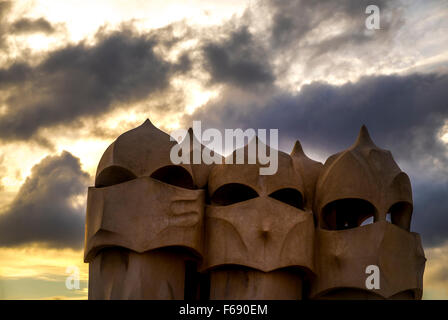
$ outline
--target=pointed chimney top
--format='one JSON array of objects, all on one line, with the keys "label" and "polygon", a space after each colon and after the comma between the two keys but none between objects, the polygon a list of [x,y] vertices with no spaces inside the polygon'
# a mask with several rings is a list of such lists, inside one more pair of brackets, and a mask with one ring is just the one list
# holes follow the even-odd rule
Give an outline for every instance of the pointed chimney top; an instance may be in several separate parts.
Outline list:
[{"label": "pointed chimney top", "polygon": [[188,135],[190,146],[190,148],[200,148],[200,149],[204,148],[204,146],[200,140],[199,142],[199,140],[195,135],[192,127],[191,126],[188,130]]},{"label": "pointed chimney top", "polygon": [[291,156],[305,156],[305,154],[303,150],[302,146],[299,140],[296,140],[296,141],[293,148],[291,152]]},{"label": "pointed chimney top", "polygon": [[155,130],[162,131],[154,125],[149,118],[148,118],[144,121],[145,122],[138,127],[134,129],[138,129],[140,127],[144,127],[148,129],[157,129]]},{"label": "pointed chimney top", "polygon": [[188,135],[190,144],[192,144],[195,139],[194,133],[192,127],[189,127],[187,134]]},{"label": "pointed chimney top", "polygon": [[357,139],[354,144],[353,147],[361,146],[363,147],[378,148],[373,141],[370,136],[368,131],[367,127],[363,124],[358,135]]}]

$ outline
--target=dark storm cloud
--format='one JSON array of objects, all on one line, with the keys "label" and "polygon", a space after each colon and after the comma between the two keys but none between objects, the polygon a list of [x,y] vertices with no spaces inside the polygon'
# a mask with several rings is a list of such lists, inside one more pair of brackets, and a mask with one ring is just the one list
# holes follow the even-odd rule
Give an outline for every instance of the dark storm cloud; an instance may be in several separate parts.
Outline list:
[{"label": "dark storm cloud", "polygon": [[35,19],[27,18],[21,18],[15,21],[11,22],[7,21],[8,15],[13,7],[11,1],[0,1],[0,48],[8,49],[6,45],[6,38],[8,35],[37,33],[51,34],[57,31],[58,28],[43,17]]},{"label": "dark storm cloud", "polygon": [[[286,47],[295,46],[302,39],[327,21],[345,22],[347,26],[341,34],[330,36],[330,40],[326,40],[318,44],[318,46],[327,47],[329,41],[334,44],[341,46],[348,42],[361,42],[370,40],[370,38],[365,32],[365,20],[367,16],[365,10],[367,6],[373,4],[379,7],[381,12],[387,13],[393,10],[396,4],[391,1],[381,0],[376,1],[362,0],[355,1],[351,0],[341,0],[337,1],[327,0],[316,1],[312,0],[284,1],[280,0],[271,0],[266,2],[267,6],[272,14],[272,22],[270,38],[273,49],[283,49]],[[379,35],[385,35],[384,31],[389,29],[393,19],[388,15],[383,14],[381,21],[381,28],[383,32]],[[332,38],[338,40],[333,42]]]},{"label": "dark storm cloud", "polygon": [[151,34],[137,34],[128,29],[108,34],[97,34],[97,44],[90,46],[83,42],[76,45],[71,45],[52,52],[37,66],[31,66],[26,63],[17,63],[7,68],[0,69],[0,90],[9,91],[5,103],[9,107],[8,112],[0,117],[0,137],[5,140],[10,139],[29,139],[41,128],[71,122],[83,116],[96,116],[109,111],[121,103],[131,103],[148,98],[151,94],[160,92],[169,87],[169,79],[178,72],[184,72],[189,69],[189,58],[185,54],[175,63],[167,62],[154,51],[158,43]]},{"label": "dark storm cloud", "polygon": [[3,88],[9,87],[20,84],[30,75],[32,71],[31,67],[24,63],[16,63],[6,69],[0,69],[0,91]]},{"label": "dark storm cloud", "polygon": [[[397,61],[404,60],[407,55],[412,55],[411,50],[404,52],[399,51],[395,40],[406,20],[404,14],[405,8],[403,2],[382,0],[373,2],[366,0],[355,1],[349,0],[336,1],[326,0],[317,1],[308,0],[288,1],[269,1],[273,19],[270,37],[271,48],[281,63],[276,74],[284,74],[290,77],[306,78],[317,79],[324,79],[331,77],[342,79],[351,78],[353,74],[359,74],[360,70],[378,66],[378,71],[386,67],[396,68]],[[365,11],[367,6],[372,4],[378,6],[380,10],[380,30],[367,30],[365,24],[368,15]],[[299,76],[291,72],[290,66],[297,63],[302,66]]]},{"label": "dark storm cloud", "polygon": [[[364,26],[366,1],[302,1],[293,2],[275,1],[261,1],[259,6],[252,7],[241,17],[235,17],[219,27],[194,28],[175,24],[145,33],[136,33],[131,27],[111,34],[99,32],[95,46],[83,42],[52,51],[37,65],[21,61],[0,69],[0,102],[8,108],[0,117],[0,140],[23,140],[30,139],[42,143],[47,141],[38,135],[39,129],[76,123],[79,118],[100,116],[121,105],[125,107],[134,102],[144,101],[158,93],[165,93],[166,103],[159,104],[161,109],[171,106],[179,112],[184,106],[182,99],[173,95],[183,95],[174,91],[166,92],[170,87],[170,81],[176,74],[189,72],[193,65],[208,74],[208,85],[223,85],[225,91],[228,86],[265,94],[276,89],[274,84],[290,71],[292,65],[298,63],[304,67],[303,74],[292,76],[305,78],[316,66],[335,73],[339,70],[346,70],[347,66],[333,60],[324,54],[347,50],[346,45],[368,44],[376,48],[392,32],[390,26],[397,15],[391,13],[395,8],[392,2],[379,1],[375,3],[382,8],[381,32],[366,36]],[[186,40],[172,35],[175,28],[187,31],[187,38],[197,39],[199,44],[174,63],[165,60],[176,42]],[[348,26],[340,33],[312,43],[303,40],[324,22],[333,21],[346,21]],[[32,20],[22,19],[12,24],[10,30],[51,32],[55,28],[43,19]],[[267,7],[267,14],[260,17],[259,7]],[[257,21],[265,21],[265,28],[254,27]],[[3,12],[11,6],[5,3]],[[190,57],[200,57],[191,62]],[[378,50],[367,50],[379,54]],[[350,52],[357,52],[353,46]],[[319,59],[323,54],[325,62]]]},{"label": "dark storm cloud", "polygon": [[54,247],[66,247],[81,248],[83,241],[84,231],[84,208],[77,208],[73,206],[71,201],[74,197],[86,194],[86,187],[89,182],[89,175],[81,169],[79,159],[67,152],[63,152],[59,155],[47,157],[33,167],[31,174],[24,183],[9,208],[0,217],[0,246],[18,246],[26,243],[39,242]]},{"label": "dark storm cloud", "polygon": [[429,181],[425,183],[413,186],[414,200],[413,226],[415,230],[421,233],[423,242],[425,245],[430,247],[437,246],[444,243],[448,238],[448,183],[440,183],[437,181]]},{"label": "dark storm cloud", "polygon": [[263,53],[264,49],[249,31],[247,27],[242,27],[231,32],[224,40],[218,41],[210,41],[204,44],[203,49],[205,60],[205,66],[210,74],[212,82],[221,83],[227,83],[239,86],[249,86],[259,84],[268,84],[273,82],[274,76],[267,56]]},{"label": "dark storm cloud", "polygon": [[25,18],[21,18],[13,23],[10,28],[12,33],[22,34],[29,33],[37,33],[42,32],[40,33],[50,34],[55,32],[56,28],[50,22],[43,18],[33,19]]},{"label": "dark storm cloud", "polygon": [[[362,124],[366,124],[375,142],[382,148],[391,150],[398,162],[404,162],[415,171],[408,174],[420,179],[426,174],[429,180],[432,173],[443,187],[427,185],[429,181],[416,181],[416,212],[413,226],[416,231],[422,231],[424,243],[434,243],[448,238],[448,223],[446,183],[448,182],[448,159],[447,146],[438,138],[441,128],[448,119],[448,75],[429,74],[425,75],[413,74],[404,76],[387,76],[365,77],[356,82],[339,86],[335,86],[324,83],[314,83],[304,86],[299,94],[293,95],[278,91],[277,95],[267,99],[264,106],[255,105],[244,99],[237,103],[225,96],[185,119],[187,124],[193,120],[203,120],[204,127],[231,128],[278,128],[280,139],[291,141],[298,139],[307,147],[323,150],[328,154],[335,153],[348,147],[354,142]],[[420,190],[426,190],[420,195]],[[422,182],[425,186],[419,187]]]},{"label": "dark storm cloud", "polygon": [[[205,69],[210,75],[210,82],[238,86],[249,90],[258,89],[260,84],[266,86],[286,77],[305,78],[317,70],[325,75],[344,76],[355,71],[342,57],[349,55],[356,57],[358,63],[369,65],[374,57],[378,61],[388,61],[391,42],[403,23],[402,7],[399,2],[381,0],[374,3],[380,8],[380,30],[368,32],[365,26],[366,14],[366,7],[372,3],[367,0],[358,1],[346,0],[339,1],[321,0],[274,1],[266,0],[248,8],[242,17],[222,26],[211,39],[202,42],[202,48]],[[292,73],[292,68],[296,65],[302,66],[301,74]]]},{"label": "dark storm cloud", "polygon": [[[326,83],[316,82],[304,86],[298,94],[285,93],[278,89],[277,94],[267,99],[263,107],[253,106],[250,101],[228,104],[226,96],[193,114],[191,118],[197,118],[211,121],[210,126],[227,127],[231,125],[243,127],[264,128],[280,128],[280,134],[286,138],[291,137],[299,138],[306,143],[320,146],[329,152],[335,152],[350,145],[355,139],[361,125],[366,124],[372,134],[383,146],[398,149],[401,155],[410,156],[422,149],[443,158],[442,145],[435,137],[448,116],[448,75],[424,74],[414,74],[405,76],[375,76],[362,78],[358,81],[340,86],[334,86]],[[210,120],[208,115],[213,115]],[[403,141],[407,141],[403,147]],[[413,148],[409,147],[412,142]]]}]

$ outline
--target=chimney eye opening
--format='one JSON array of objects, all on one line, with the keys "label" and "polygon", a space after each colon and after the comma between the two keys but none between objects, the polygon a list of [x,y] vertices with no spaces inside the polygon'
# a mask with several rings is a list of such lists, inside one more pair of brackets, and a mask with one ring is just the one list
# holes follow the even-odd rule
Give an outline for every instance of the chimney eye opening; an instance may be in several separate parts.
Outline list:
[{"label": "chimney eye opening", "polygon": [[258,193],[250,187],[246,185],[238,183],[230,183],[222,186],[217,189],[213,194],[211,198],[211,203],[215,205],[225,206],[249,200],[258,197]]},{"label": "chimney eye opening", "polygon": [[156,171],[151,174],[151,178],[161,181],[165,183],[183,188],[190,189],[195,189],[193,179],[190,173],[184,168],[180,166],[174,165],[168,165],[170,166],[165,166],[156,170]]},{"label": "chimney eye opening", "polygon": [[304,201],[302,193],[296,189],[292,188],[284,188],[276,191],[270,194],[269,196],[277,200],[282,202],[299,209],[304,211]]},{"label": "chimney eye opening", "polygon": [[386,215],[386,220],[395,225],[405,230],[409,231],[410,229],[412,211],[413,211],[411,204],[405,201],[397,202],[390,207]]},{"label": "chimney eye opening", "polygon": [[354,228],[374,222],[377,216],[377,211],[373,205],[368,201],[356,198],[348,198],[344,199],[336,200],[329,203],[323,208],[321,218],[322,218],[321,227],[328,230],[342,230]]},{"label": "chimney eye opening", "polygon": [[95,178],[95,187],[99,188],[106,187],[126,182],[135,179],[136,175],[129,170],[125,168],[118,166],[110,166],[101,171],[99,175]]}]

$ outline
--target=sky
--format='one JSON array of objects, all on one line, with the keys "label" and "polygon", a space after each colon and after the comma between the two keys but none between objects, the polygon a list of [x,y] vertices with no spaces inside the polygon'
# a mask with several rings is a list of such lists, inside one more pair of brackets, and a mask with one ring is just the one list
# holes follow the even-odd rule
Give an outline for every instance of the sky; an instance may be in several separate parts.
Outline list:
[{"label": "sky", "polygon": [[[201,120],[204,128],[278,128],[281,150],[289,152],[298,138],[306,153],[316,160],[324,162],[330,155],[345,149],[353,143],[362,124],[366,125],[376,145],[391,151],[398,164],[409,175],[413,186],[414,210],[411,230],[421,234],[427,260],[424,281],[424,299],[448,299],[448,31],[448,2],[443,0],[351,1],[308,0],[288,1],[263,0],[227,1],[58,0],[0,1],[0,299],[87,299],[88,266],[83,263],[84,218],[87,187],[93,184],[97,164],[103,152],[118,135],[143,123],[147,118],[164,131],[190,127],[193,120]],[[380,30],[367,30],[365,9],[370,3],[380,7]],[[67,266],[80,269],[80,290],[66,289]]]}]

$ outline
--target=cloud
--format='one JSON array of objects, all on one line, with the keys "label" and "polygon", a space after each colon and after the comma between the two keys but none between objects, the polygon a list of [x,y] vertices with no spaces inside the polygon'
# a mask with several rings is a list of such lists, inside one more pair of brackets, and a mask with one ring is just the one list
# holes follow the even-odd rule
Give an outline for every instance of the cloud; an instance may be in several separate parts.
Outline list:
[{"label": "cloud", "polygon": [[446,267],[448,264],[448,242],[446,242],[439,246],[433,248],[429,248],[425,249],[425,254],[427,259],[425,268],[424,281],[424,299],[448,299],[448,272]]},{"label": "cloud", "polygon": [[41,17],[42,18],[34,19],[26,18],[22,18],[16,21],[12,24],[10,28],[12,33],[20,34],[35,33],[39,33],[51,34],[56,32],[56,27],[52,25],[49,21]]},{"label": "cloud", "polygon": [[202,48],[205,60],[205,68],[210,73],[211,83],[225,83],[237,86],[248,86],[267,83],[268,85],[274,81],[274,77],[267,56],[263,54],[264,50],[247,28],[243,26],[236,30],[231,31],[230,34],[220,41],[209,41],[204,43]]},{"label": "cloud", "polygon": [[170,87],[170,78],[178,73],[185,72],[189,69],[189,56],[183,55],[175,62],[166,61],[163,57],[156,53],[159,38],[150,33],[146,34],[138,34],[128,27],[112,33],[98,32],[95,45],[89,45],[84,42],[53,51],[35,67],[25,62],[18,62],[6,68],[0,69],[0,90],[4,92],[4,102],[8,107],[6,112],[0,116],[0,135],[3,140],[25,140],[35,136],[39,129],[72,122],[82,117],[92,117],[104,114],[122,104],[129,104],[147,99],[150,95],[159,93]]},{"label": "cloud", "polygon": [[[430,247],[436,247],[446,242],[448,238],[448,197],[448,183],[441,183],[437,181],[428,182],[414,186],[413,190],[414,196],[414,205],[413,224],[416,230],[422,234],[422,240],[425,246]],[[444,272],[445,280],[448,280],[448,272]]]},{"label": "cloud", "polygon": [[12,6],[10,1],[0,1],[0,48],[4,48],[5,46],[5,39],[7,32],[8,25],[6,21],[7,14],[10,10]]},{"label": "cloud", "polygon": [[3,192],[4,190],[4,186],[2,182],[2,179],[3,177],[6,172],[6,168],[4,164],[3,165],[5,155],[0,155],[0,192]]},{"label": "cloud", "polygon": [[[223,91],[241,90],[265,97],[280,83],[295,87],[311,79],[323,79],[329,77],[346,80],[377,64],[388,67],[389,48],[385,43],[397,34],[402,17],[399,4],[386,1],[376,2],[382,11],[380,32],[367,33],[364,24],[366,16],[365,11],[368,1],[311,1],[305,0],[290,2],[263,0],[248,8],[242,16],[235,16],[218,27],[207,27],[189,26],[184,23],[174,23],[163,28],[150,31],[138,32],[131,25],[114,32],[105,32],[102,27],[96,36],[94,45],[82,42],[51,51],[37,65],[19,60],[13,64],[0,69],[0,103],[6,106],[6,112],[0,115],[0,140],[32,140],[45,144],[49,143],[47,138],[39,137],[39,129],[72,124],[83,118],[92,118],[102,116],[119,107],[125,108],[136,103],[145,103],[159,99],[170,103],[153,103],[155,111],[184,111],[183,90],[172,90],[171,80],[179,75],[186,75],[201,81],[203,86],[219,86]],[[37,30],[50,32],[52,26],[44,18],[33,20],[24,18],[13,23],[11,29],[18,31]],[[176,43],[193,39],[197,43],[189,48],[175,61],[167,59],[179,50]],[[207,81],[201,78],[205,72]],[[378,62],[373,63],[372,54]]]},{"label": "cloud", "polygon": [[51,247],[60,248],[64,247],[79,248],[83,245],[84,229],[84,206],[76,205],[76,197],[83,197],[86,193],[90,177],[86,172],[82,171],[79,160],[71,154],[65,151],[59,155],[46,157],[32,168],[32,172],[21,187],[14,200],[5,212],[0,215],[0,247],[7,247],[18,246],[29,243],[43,243]]},{"label": "cloud", "polygon": [[[137,102],[146,103],[158,97],[162,103],[155,104],[161,113],[181,112],[185,106],[175,91],[170,91],[172,79],[181,74],[186,84],[189,76],[207,73],[203,86],[219,86],[219,98],[185,119],[189,126],[192,119],[203,119],[206,127],[279,128],[282,141],[301,139],[305,147],[319,148],[328,154],[344,149],[353,142],[361,124],[365,123],[380,146],[391,150],[400,163],[405,165],[417,185],[423,185],[434,177],[443,185],[441,178],[448,170],[446,146],[436,135],[447,119],[447,76],[440,74],[418,74],[364,77],[341,86],[313,79],[322,79],[342,83],[367,73],[381,73],[406,66],[409,47],[403,55],[395,44],[404,20],[402,2],[381,0],[374,3],[381,8],[381,30],[369,33],[364,26],[368,1],[319,1],[303,0],[291,2],[266,0],[249,7],[241,17],[235,17],[218,27],[191,27],[173,24],[161,29],[139,32],[129,26],[114,32],[99,31],[93,44],[83,42],[72,44],[50,52],[37,65],[21,61],[0,69],[0,104],[6,106],[0,115],[0,140],[44,140],[38,135],[41,129],[57,126],[68,127],[84,117],[93,121],[118,108],[125,109]],[[188,54],[180,54],[176,61],[170,58],[179,48],[176,43],[193,39],[197,43],[188,48]],[[0,2],[0,20],[9,7],[9,3]],[[416,202],[416,208],[429,199],[429,194]],[[429,231],[422,220],[416,226]],[[198,65],[201,72],[188,74]],[[174,36],[180,29],[185,31],[182,36]],[[30,25],[39,20],[28,20]],[[301,86],[301,92],[294,90]]]},{"label": "cloud", "polygon": [[262,0],[247,8],[243,15],[231,19],[218,28],[209,28],[199,35],[203,69],[209,74],[209,85],[222,84],[227,91],[229,86],[257,94],[275,84],[293,90],[300,88],[303,84],[318,80],[331,79],[332,83],[342,83],[356,79],[365,74],[381,73],[383,69],[395,70],[413,65],[416,53],[408,47],[404,53],[396,43],[403,35],[402,29],[406,21],[405,13],[406,6],[402,3],[382,0],[375,3],[380,9],[380,30],[370,31],[365,28],[365,21],[368,16],[365,12],[366,7],[371,4],[368,0],[356,1],[347,0],[337,1],[314,1],[308,0],[286,1]]},{"label": "cloud", "polygon": [[[324,41],[319,41],[318,46],[321,51],[325,47],[331,43],[340,47],[352,42],[356,42],[360,43],[371,40],[369,34],[365,32],[365,20],[367,16],[365,13],[365,8],[373,3],[369,0],[352,1],[348,0],[335,1],[327,0],[318,1],[308,0],[290,1],[270,0],[265,2],[271,14],[272,21],[271,28],[270,39],[273,48],[282,49],[293,46],[299,43],[314,31],[329,23],[342,27],[339,33],[330,34]],[[398,17],[397,12],[392,16],[387,14],[399,8],[398,4],[393,4],[389,1],[383,0],[378,0],[374,4],[380,8],[381,16],[381,30],[388,31]],[[379,36],[386,36],[388,32],[382,32]]]},{"label": "cloud", "polygon": [[297,139],[301,141],[306,149],[318,150],[327,155],[343,150],[353,143],[362,124],[366,124],[374,140],[380,147],[391,150],[396,160],[407,169],[414,185],[415,209],[413,228],[422,233],[424,243],[434,245],[448,238],[448,223],[446,195],[448,182],[448,145],[438,138],[441,129],[448,120],[448,90],[448,74],[412,74],[403,76],[394,75],[365,77],[356,82],[338,86],[317,82],[304,86],[298,94],[292,94],[278,88],[276,94],[264,100],[264,105],[247,97],[235,99],[231,96],[224,95],[184,119],[185,127],[193,120],[203,120],[203,127],[230,128],[278,128],[280,139],[289,143]]},{"label": "cloud", "polygon": [[9,37],[16,35],[20,35],[36,33],[42,33],[48,35],[55,33],[59,28],[59,26],[53,24],[46,19],[42,17],[33,19],[31,18],[21,18],[11,22],[9,18],[13,7],[13,1],[0,1],[0,49],[1,47],[8,56],[10,48],[7,41]]},{"label": "cloud", "polygon": [[241,98],[239,105],[229,96],[222,96],[186,119],[204,119],[207,125],[222,128],[231,126],[261,128],[280,128],[280,134],[285,138],[300,138],[307,145],[318,145],[329,152],[335,152],[350,145],[354,140],[361,125],[366,124],[376,141],[382,146],[395,149],[401,156],[423,158],[422,155],[435,156],[446,162],[445,147],[442,141],[435,138],[448,116],[446,105],[448,93],[445,89],[448,84],[448,75],[428,74],[430,75],[413,74],[405,76],[375,76],[365,77],[356,82],[338,86],[322,82],[315,82],[305,86],[296,94],[286,92],[278,88],[275,94],[265,101],[263,106],[253,105],[251,100]]},{"label": "cloud", "polygon": [[287,1],[265,0],[250,8],[242,20],[251,25],[251,30],[255,30],[257,40],[262,42],[270,62],[274,67],[276,78],[291,86],[298,87],[313,80],[328,79],[347,81],[355,79],[364,73],[378,71],[384,68],[396,68],[398,64],[412,63],[412,59],[408,58],[415,53],[411,49],[401,53],[399,46],[394,45],[405,22],[404,9],[404,4],[398,1],[376,1],[375,3],[380,9],[380,30],[370,31],[365,28],[365,21],[368,16],[365,12],[366,7],[372,3],[367,0],[356,1],[346,0],[339,1],[323,0],[319,1],[307,0]]}]

